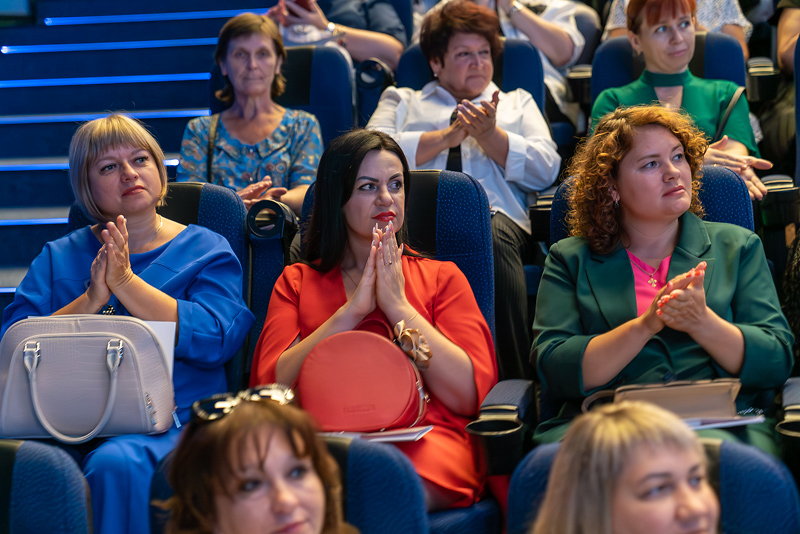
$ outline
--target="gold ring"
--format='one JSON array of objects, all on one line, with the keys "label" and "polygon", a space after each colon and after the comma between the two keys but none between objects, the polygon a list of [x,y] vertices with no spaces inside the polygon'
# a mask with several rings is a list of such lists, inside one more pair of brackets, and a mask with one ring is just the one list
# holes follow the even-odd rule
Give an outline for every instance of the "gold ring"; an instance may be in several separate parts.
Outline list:
[{"label": "gold ring", "polygon": [[388,265],[392,265],[393,262],[391,260],[386,264]]}]

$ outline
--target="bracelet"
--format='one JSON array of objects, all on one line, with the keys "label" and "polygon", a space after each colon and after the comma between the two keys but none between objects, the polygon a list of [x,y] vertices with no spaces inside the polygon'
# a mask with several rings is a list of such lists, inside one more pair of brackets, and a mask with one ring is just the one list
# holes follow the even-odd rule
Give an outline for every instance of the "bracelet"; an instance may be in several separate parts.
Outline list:
[{"label": "bracelet", "polygon": [[341,46],[345,47],[345,40],[344,38],[347,32],[341,26],[336,24],[332,22],[329,22],[326,29],[332,39],[333,39]]},{"label": "bracelet", "polygon": [[509,19],[515,14],[519,11],[523,9],[525,7],[519,2],[520,1],[514,0],[510,8],[507,12],[507,16]]}]

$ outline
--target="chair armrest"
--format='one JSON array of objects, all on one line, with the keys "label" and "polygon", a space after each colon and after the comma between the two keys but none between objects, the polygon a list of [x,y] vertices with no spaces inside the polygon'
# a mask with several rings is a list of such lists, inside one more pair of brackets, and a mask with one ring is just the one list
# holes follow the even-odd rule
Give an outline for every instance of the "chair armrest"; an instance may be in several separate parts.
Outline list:
[{"label": "chair armrest", "polygon": [[764,57],[754,57],[747,61],[746,84],[746,94],[748,102],[753,103],[761,103],[768,102],[774,99],[777,95],[781,77],[781,73],[775,66],[770,58]]},{"label": "chair armrest", "polygon": [[591,109],[591,87],[592,65],[576,65],[568,69],[567,80],[570,89],[570,93],[568,98],[570,102],[577,102],[585,112]]},{"label": "chair armrest", "polygon": [[[526,420],[533,397],[533,382],[521,379],[512,379],[497,383],[487,396],[481,406],[478,418],[467,425],[466,430],[470,433],[481,437],[485,448],[488,466],[488,474],[493,475],[510,475],[523,456],[525,444],[525,427],[530,426],[530,422]],[[531,411],[535,415],[535,408]]]}]

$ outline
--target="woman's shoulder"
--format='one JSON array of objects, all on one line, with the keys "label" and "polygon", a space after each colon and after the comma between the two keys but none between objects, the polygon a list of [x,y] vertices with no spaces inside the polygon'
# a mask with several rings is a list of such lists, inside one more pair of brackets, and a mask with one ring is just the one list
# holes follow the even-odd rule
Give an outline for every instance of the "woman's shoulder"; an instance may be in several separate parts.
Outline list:
[{"label": "woman's shoulder", "polygon": [[729,244],[733,242],[745,243],[752,238],[761,239],[752,231],[736,224],[720,222],[702,221],[711,242],[712,243],[723,241]]},{"label": "woman's shoulder", "polygon": [[209,129],[211,121],[215,116],[218,120],[219,115],[217,114],[215,115],[203,116],[194,118],[189,121],[187,125],[186,129],[193,132],[207,132]]},{"label": "woman's shoulder", "polygon": [[45,248],[50,249],[53,254],[68,254],[88,250],[93,254],[99,249],[100,243],[97,239],[92,231],[92,226],[86,226],[72,231],[65,235],[46,244]]},{"label": "woman's shoulder", "polygon": [[286,108],[285,115],[287,122],[301,124],[318,124],[318,120],[316,116],[308,112],[303,110],[290,108]]}]

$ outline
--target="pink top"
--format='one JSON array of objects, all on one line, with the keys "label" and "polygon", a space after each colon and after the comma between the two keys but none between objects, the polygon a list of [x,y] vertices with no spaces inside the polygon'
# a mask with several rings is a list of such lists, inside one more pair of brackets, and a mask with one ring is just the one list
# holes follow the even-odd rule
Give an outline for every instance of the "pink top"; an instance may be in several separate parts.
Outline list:
[{"label": "pink top", "polygon": [[[666,285],[669,267],[671,259],[671,255],[664,258],[658,268],[654,271],[652,267],[635,256],[628,251],[634,278],[637,309],[637,316],[643,315],[647,310],[658,292]],[[654,281],[654,284],[650,283],[650,279]]]}]

